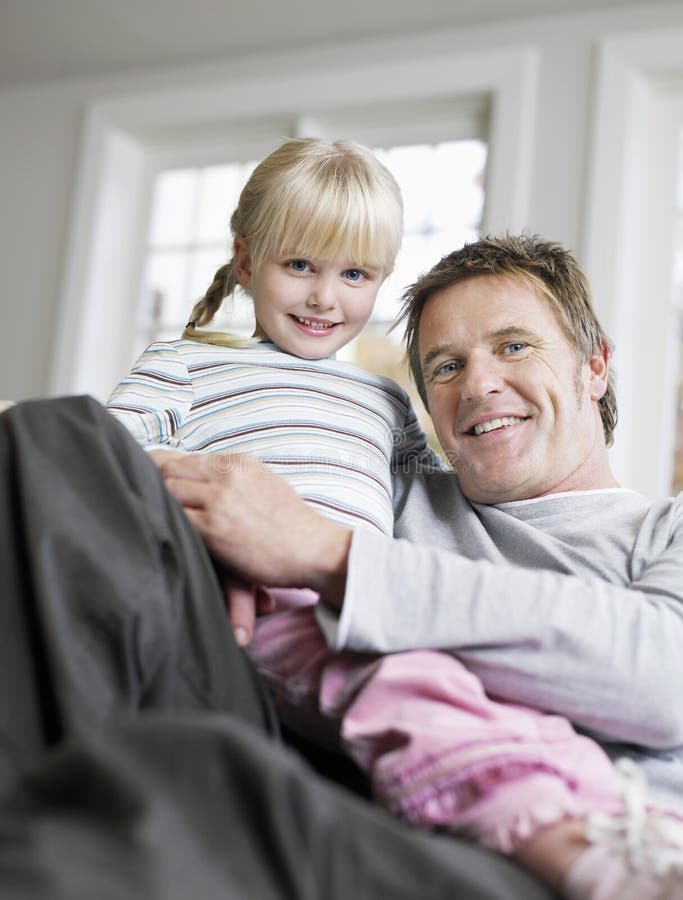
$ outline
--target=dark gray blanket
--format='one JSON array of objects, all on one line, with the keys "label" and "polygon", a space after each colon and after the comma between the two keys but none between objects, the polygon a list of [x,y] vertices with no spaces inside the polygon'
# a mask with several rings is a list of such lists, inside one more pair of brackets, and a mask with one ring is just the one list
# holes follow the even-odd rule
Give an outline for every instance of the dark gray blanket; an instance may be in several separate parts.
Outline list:
[{"label": "dark gray blanket", "polygon": [[282,745],[273,711],[256,673],[233,639],[215,571],[194,529],[163,486],[155,468],[114,419],[90,398],[22,403],[0,415],[0,896],[5,900],[233,900],[383,900],[389,898],[500,900],[540,900],[551,896],[511,862],[450,837],[422,834],[395,820],[367,800],[316,774],[298,754]]}]

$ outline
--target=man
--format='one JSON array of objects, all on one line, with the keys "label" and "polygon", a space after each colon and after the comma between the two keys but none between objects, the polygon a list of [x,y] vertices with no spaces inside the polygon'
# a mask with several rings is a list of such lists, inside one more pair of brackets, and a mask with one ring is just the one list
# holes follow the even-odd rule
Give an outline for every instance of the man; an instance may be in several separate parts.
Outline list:
[{"label": "man", "polygon": [[[448,256],[406,292],[407,341],[412,370],[454,473],[399,472],[396,487],[396,535],[407,543],[360,531],[353,534],[305,509],[279,482],[242,461],[238,471],[218,476],[208,460],[169,460],[161,463],[168,486],[183,504],[213,553],[252,584],[308,585],[321,594],[319,619],[333,647],[385,653],[424,647],[451,649],[479,678],[489,695],[564,716],[596,739],[611,757],[631,756],[648,775],[653,801],[681,812],[683,711],[678,684],[683,673],[678,650],[683,634],[683,506],[678,499],[653,502],[619,487],[610,469],[607,450],[617,418],[609,367],[610,345],[592,310],[588,286],[573,257],[561,248],[536,238],[484,239]],[[251,634],[251,592],[242,588],[233,595],[232,617],[239,634]]]},{"label": "man", "polygon": [[[237,636],[248,641],[253,621],[252,584],[312,587],[322,595],[321,619],[334,645],[384,652],[414,647],[444,647],[454,650],[493,695],[565,715],[581,727],[599,733],[610,751],[623,740],[648,759],[650,780],[660,792],[677,787],[676,762],[658,761],[656,749],[681,744],[675,646],[679,635],[676,503],[653,504],[615,487],[607,462],[601,400],[609,394],[609,347],[603,336],[591,337],[547,307],[558,292],[531,278],[548,255],[551,275],[560,251],[540,241],[482,242],[448,257],[408,293],[409,346],[444,448],[457,473],[398,473],[396,489],[397,535],[408,541],[349,531],[315,514],[279,479],[250,458],[164,458],[158,461],[167,487],[180,500],[218,564],[242,580],[232,593],[231,610]],[[116,878],[145,874],[139,839],[127,856],[100,818],[118,792],[101,790],[102,773],[111,774],[125,800],[113,809],[127,839],[137,819],[162,823],[151,857],[171,887],[180,869],[194,888],[207,873],[207,821],[233,836],[227,824],[245,810],[244,748],[221,715],[215,732],[206,737],[206,716],[178,717],[177,708],[229,710],[235,716],[267,717],[266,705],[220,627],[216,585],[208,586],[204,560],[139,456],[94,406],[71,408],[71,423],[40,403],[38,411],[21,406],[2,418],[10,420],[6,452],[11,465],[8,493],[21,514],[10,532],[17,543],[7,555],[11,598],[38,597],[8,619],[13,633],[30,636],[29,651],[5,659],[10,709],[22,662],[29,697],[39,697],[42,716],[25,715],[17,729],[38,765],[36,812],[54,792],[55,756],[44,757],[45,746],[68,749],[56,768],[66,788],[56,794],[67,807],[74,797],[65,774],[82,772],[84,758],[94,776],[98,855],[127,862]],[[451,872],[389,835],[381,823],[388,867],[405,850],[406,867],[418,881],[430,864],[442,890],[444,878],[464,896],[533,896],[531,884],[483,889],[478,866],[466,871],[459,843],[449,838]],[[319,831],[335,841],[324,824],[338,800],[326,804],[298,771],[287,783],[297,810],[294,848],[301,852]],[[248,745],[261,747],[252,772],[260,784],[250,793],[276,849],[285,840],[274,819],[284,766],[277,753],[267,755],[274,776],[269,782],[262,744],[247,727]],[[360,893],[376,878],[376,895],[396,896],[362,853],[369,845],[367,828],[349,811],[339,828],[358,840],[351,849]],[[168,834],[188,854],[185,820],[195,823],[203,838],[191,844],[196,864],[185,866],[161,851]],[[248,815],[241,847],[250,868],[273,866],[256,853],[254,819]],[[57,541],[48,539],[43,522],[61,509]],[[70,547],[69,581],[54,547]],[[199,782],[184,792],[179,772],[195,772]],[[141,578],[154,570],[159,583],[140,592]],[[84,560],[89,563],[79,591],[72,583]],[[340,897],[351,889],[347,881],[330,878]],[[145,706],[163,712],[162,720],[136,714]],[[232,698],[226,685],[246,685],[242,698]],[[304,896],[291,867],[292,896]],[[130,722],[121,723],[121,705],[136,713]],[[171,812],[165,815],[160,786],[168,793]],[[207,796],[207,774],[220,772]],[[195,768],[181,749],[194,747]],[[17,757],[10,752],[9,770],[16,773]],[[582,299],[581,278],[572,294]]]}]

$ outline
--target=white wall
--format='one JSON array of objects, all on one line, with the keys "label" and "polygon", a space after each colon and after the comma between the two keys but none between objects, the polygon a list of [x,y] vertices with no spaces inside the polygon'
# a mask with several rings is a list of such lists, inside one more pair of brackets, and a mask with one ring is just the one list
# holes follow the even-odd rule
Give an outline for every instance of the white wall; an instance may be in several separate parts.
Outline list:
[{"label": "white wall", "polygon": [[[0,202],[4,211],[0,234],[0,284],[4,327],[0,332],[0,396],[15,399],[89,387],[68,371],[67,358],[79,345],[69,337],[77,329],[86,275],[83,256],[96,223],[85,208],[93,200],[101,130],[98,123],[105,119],[109,137],[121,122],[121,153],[135,154],[135,140],[145,140],[146,116],[155,109],[155,127],[184,120],[203,124],[224,106],[226,112],[262,80],[271,85],[270,109],[306,103],[308,96],[321,100],[320,79],[329,72],[352,93],[365,88],[381,95],[384,80],[396,78],[403,66],[428,69],[433,60],[452,60],[459,77],[466,78],[473,56],[486,60],[508,55],[526,61],[519,96],[524,98],[523,124],[513,114],[498,119],[497,152],[504,155],[507,140],[525,159],[516,161],[514,222],[490,221],[492,227],[528,228],[560,241],[577,252],[601,287],[596,302],[608,330],[624,331],[614,296],[615,271],[600,266],[603,259],[613,259],[614,195],[600,189],[606,167],[599,157],[610,129],[609,110],[600,109],[600,97],[611,97],[604,70],[605,47],[628,36],[683,32],[683,4],[638,3],[627,9],[522,20],[512,23],[342,44],[258,57],[254,55],[213,65],[0,91]],[[626,431],[616,466],[626,481],[652,493],[660,489],[645,472],[643,459],[630,457],[630,438]],[[116,320],[123,329],[130,300],[102,284],[102,304],[90,310],[91,326]],[[116,335],[104,328],[98,352],[105,353]],[[632,430],[638,426],[634,412],[626,416]],[[121,213],[120,227],[125,230],[127,214]],[[105,238],[114,245],[115,233]]]},{"label": "white wall", "polygon": [[84,91],[76,92],[66,86],[0,93],[0,290],[0,309],[3,325],[0,331],[0,396],[12,399],[21,399],[47,392],[58,300],[60,296],[64,254],[80,140]]}]

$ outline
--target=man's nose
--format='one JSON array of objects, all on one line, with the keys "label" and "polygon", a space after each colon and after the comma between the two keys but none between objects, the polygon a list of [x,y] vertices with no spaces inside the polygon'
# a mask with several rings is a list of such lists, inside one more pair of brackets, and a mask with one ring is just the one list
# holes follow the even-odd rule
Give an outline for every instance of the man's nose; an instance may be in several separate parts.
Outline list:
[{"label": "man's nose", "polygon": [[460,382],[463,400],[478,401],[483,399],[489,395],[500,391],[503,383],[502,374],[500,370],[500,363],[489,354],[474,352],[466,361]]}]

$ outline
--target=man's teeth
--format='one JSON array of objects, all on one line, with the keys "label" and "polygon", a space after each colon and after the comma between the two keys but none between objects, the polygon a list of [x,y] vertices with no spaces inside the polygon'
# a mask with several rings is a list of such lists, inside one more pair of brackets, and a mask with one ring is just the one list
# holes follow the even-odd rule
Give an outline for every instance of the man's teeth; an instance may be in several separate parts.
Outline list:
[{"label": "man's teeth", "polygon": [[299,317],[297,317],[297,321],[305,326],[310,327],[314,329],[323,330],[328,329],[334,327],[336,323],[327,323],[317,322]]},{"label": "man's teeth", "polygon": [[474,426],[473,431],[475,435],[479,435],[507,426],[513,425],[524,421],[524,418],[514,417],[502,417],[478,424]]}]

